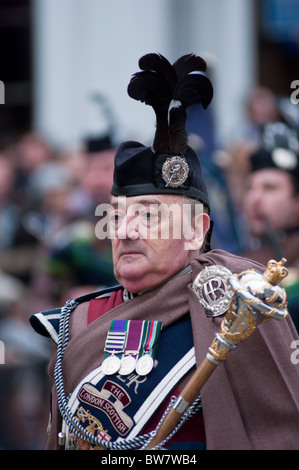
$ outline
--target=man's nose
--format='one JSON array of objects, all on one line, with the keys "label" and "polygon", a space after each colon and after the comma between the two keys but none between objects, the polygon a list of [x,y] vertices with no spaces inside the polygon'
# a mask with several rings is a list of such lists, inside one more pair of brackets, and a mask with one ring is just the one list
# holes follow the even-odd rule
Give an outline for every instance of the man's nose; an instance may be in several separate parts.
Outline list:
[{"label": "man's nose", "polygon": [[116,238],[121,239],[130,239],[135,240],[139,238],[139,230],[138,221],[136,217],[126,215],[123,219],[120,225],[116,231]]},{"label": "man's nose", "polygon": [[262,191],[258,189],[255,189],[250,192],[249,199],[250,200],[252,205],[255,207],[259,208],[260,203],[261,203],[263,198],[262,197]]}]

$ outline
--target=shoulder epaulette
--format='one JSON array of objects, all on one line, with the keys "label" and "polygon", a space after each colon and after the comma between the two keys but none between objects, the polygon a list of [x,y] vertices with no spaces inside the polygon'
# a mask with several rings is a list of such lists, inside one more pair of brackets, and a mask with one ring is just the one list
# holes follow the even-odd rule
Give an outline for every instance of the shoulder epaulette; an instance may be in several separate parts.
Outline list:
[{"label": "shoulder epaulette", "polygon": [[38,313],[31,316],[29,320],[31,325],[35,331],[43,336],[51,338],[56,344],[58,340],[59,322],[62,308],[57,308],[51,310]]},{"label": "shoulder epaulette", "polygon": [[[51,310],[40,312],[33,315],[29,318],[30,323],[34,330],[41,335],[52,339],[56,343],[58,342],[59,324],[62,310],[63,306],[59,308],[55,308]],[[78,305],[91,300],[92,299],[110,296],[114,291],[118,290],[121,286],[117,286],[111,287],[97,291],[86,294],[74,299]]]}]

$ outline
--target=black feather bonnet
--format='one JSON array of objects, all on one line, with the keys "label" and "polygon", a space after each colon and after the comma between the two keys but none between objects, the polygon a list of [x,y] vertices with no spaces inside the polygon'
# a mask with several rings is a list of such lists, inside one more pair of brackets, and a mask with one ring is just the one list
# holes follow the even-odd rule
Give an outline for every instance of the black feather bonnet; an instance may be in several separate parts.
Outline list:
[{"label": "black feather bonnet", "polygon": [[149,194],[175,194],[184,195],[199,200],[209,207],[207,190],[202,175],[200,163],[197,155],[188,144],[188,134],[186,130],[187,115],[186,110],[191,105],[200,103],[206,109],[213,97],[213,90],[211,82],[205,74],[206,64],[202,58],[193,54],[184,55],[172,65],[166,58],[159,54],[151,53],[140,58],[139,65],[141,71],[134,74],[128,86],[128,93],[130,97],[153,107],[156,117],[156,131],[152,147],[147,147],[138,142],[128,141],[121,144],[118,149],[115,156],[114,182],[111,193],[116,196],[133,196]]},{"label": "black feather bonnet", "polygon": [[299,140],[297,130],[282,122],[275,122],[264,125],[262,131],[261,145],[251,154],[249,160],[250,166],[249,168],[250,172],[254,172],[268,168],[275,168],[289,173],[299,181]]}]

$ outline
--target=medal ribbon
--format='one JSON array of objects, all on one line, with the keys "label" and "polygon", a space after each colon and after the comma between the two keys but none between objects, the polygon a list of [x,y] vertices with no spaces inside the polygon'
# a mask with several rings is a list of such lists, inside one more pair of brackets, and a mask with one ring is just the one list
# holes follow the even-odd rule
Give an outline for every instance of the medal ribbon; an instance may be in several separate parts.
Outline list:
[{"label": "medal ribbon", "polygon": [[146,322],[139,320],[131,320],[129,322],[127,340],[125,350],[125,355],[131,354],[135,358],[139,353],[141,347],[143,334],[143,330]]},{"label": "medal ribbon", "polygon": [[147,328],[145,328],[145,335],[144,333],[142,342],[143,346],[140,351],[139,357],[141,357],[144,353],[146,354],[150,354],[154,359],[156,351],[160,334],[162,325],[162,321],[147,321]]},{"label": "medal ribbon", "polygon": [[112,354],[116,354],[120,359],[124,351],[124,346],[126,337],[126,333],[128,324],[128,320],[118,320],[120,319],[111,321],[110,329],[107,335],[105,346],[105,359]]}]

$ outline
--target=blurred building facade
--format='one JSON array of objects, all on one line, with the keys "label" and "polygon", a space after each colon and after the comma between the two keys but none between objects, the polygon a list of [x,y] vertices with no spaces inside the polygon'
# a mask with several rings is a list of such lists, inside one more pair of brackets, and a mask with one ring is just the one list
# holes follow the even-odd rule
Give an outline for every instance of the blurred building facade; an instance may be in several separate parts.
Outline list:
[{"label": "blurred building facade", "polygon": [[257,84],[268,86],[280,94],[290,94],[290,83],[296,79],[296,66],[298,62],[298,2],[294,0],[249,0],[245,2],[238,0],[219,0],[212,2],[205,0],[167,0],[163,1],[115,0],[108,2],[104,0],[42,0],[1,0],[0,26],[2,67],[0,79],[5,83],[6,105],[0,111],[1,127],[25,127],[30,125],[42,133],[53,143],[64,146],[76,145],[86,132],[97,132],[106,126],[106,120],[94,97],[103,95],[113,110],[119,139],[134,138],[146,141],[151,140],[153,117],[151,110],[131,101],[126,93],[126,87],[132,73],[138,69],[138,58],[145,53],[153,51],[161,53],[172,61],[182,54],[193,52],[206,56],[211,67],[216,91],[215,102],[215,111],[220,141],[229,139],[234,127],[244,119],[244,101],[250,89]]},{"label": "blurred building facade", "polygon": [[[138,58],[148,52],[160,52],[172,61],[184,54],[192,52],[205,55],[213,68],[216,91],[215,103],[221,138],[239,120],[243,101],[247,91],[256,81],[254,45],[254,3],[229,0],[214,2],[203,0],[190,0],[183,2],[179,0],[154,1],[148,2],[135,0],[106,2],[102,0],[90,0],[87,5],[80,0],[47,0],[33,3],[34,15],[35,99],[34,124],[51,139],[70,144],[77,141],[79,136],[91,129],[96,132],[101,124],[98,110],[91,102],[91,96],[98,93],[106,97],[116,115],[120,139],[133,138],[143,141],[151,141],[154,121],[152,110],[132,101],[127,95],[126,88],[132,73],[138,70]],[[231,105],[235,108],[235,113],[227,113]]]}]

